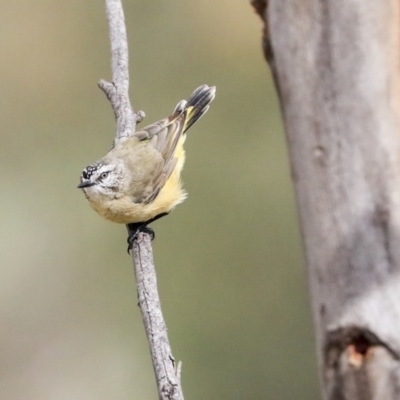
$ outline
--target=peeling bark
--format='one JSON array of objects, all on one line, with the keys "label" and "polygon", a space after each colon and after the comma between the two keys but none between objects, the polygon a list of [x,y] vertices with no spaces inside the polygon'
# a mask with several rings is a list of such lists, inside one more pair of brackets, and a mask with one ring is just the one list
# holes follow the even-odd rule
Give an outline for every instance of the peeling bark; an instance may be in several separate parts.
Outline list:
[{"label": "peeling bark", "polygon": [[393,0],[253,0],[252,4],[265,22],[263,44],[266,59],[270,64],[280,99],[306,257],[315,327],[323,398],[331,400],[388,400],[400,398],[400,143],[400,98],[399,71],[400,49],[400,4]]}]

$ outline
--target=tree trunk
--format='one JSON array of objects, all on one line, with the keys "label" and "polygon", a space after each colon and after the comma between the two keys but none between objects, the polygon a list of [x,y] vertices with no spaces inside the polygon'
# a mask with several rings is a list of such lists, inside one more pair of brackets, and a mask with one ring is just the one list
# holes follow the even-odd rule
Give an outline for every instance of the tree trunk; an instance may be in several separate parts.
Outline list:
[{"label": "tree trunk", "polygon": [[265,22],[264,37],[264,52],[271,66],[280,98],[307,262],[323,397],[330,400],[383,400],[400,399],[400,115],[399,71],[400,53],[400,3],[392,0],[253,0],[253,4]]}]

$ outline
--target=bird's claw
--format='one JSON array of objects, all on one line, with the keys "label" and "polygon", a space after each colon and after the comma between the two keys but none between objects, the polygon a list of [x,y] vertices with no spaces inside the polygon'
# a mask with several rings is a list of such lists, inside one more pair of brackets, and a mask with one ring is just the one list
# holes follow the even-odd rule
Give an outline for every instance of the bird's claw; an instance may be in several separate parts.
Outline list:
[{"label": "bird's claw", "polygon": [[155,238],[155,234],[154,230],[146,225],[141,225],[132,230],[130,228],[127,240],[128,246],[127,251],[129,255],[133,247],[133,243],[138,237],[139,233],[143,232],[149,234],[152,242]]}]

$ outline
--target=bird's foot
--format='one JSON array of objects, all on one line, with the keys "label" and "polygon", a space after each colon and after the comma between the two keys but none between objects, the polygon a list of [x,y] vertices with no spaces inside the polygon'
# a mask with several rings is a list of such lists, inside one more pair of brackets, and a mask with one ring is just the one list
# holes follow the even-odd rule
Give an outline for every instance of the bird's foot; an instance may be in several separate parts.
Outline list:
[{"label": "bird's foot", "polygon": [[128,246],[127,250],[128,254],[129,254],[132,249],[134,240],[136,240],[138,236],[141,232],[149,234],[151,236],[151,240],[154,240],[155,236],[155,233],[153,229],[148,226],[144,224],[128,224],[128,231],[129,231],[127,240]]},{"label": "bird's foot", "polygon": [[159,219],[164,216],[168,215],[169,213],[165,212],[167,213],[162,213],[144,222],[132,223],[127,225],[128,229],[128,237],[127,241],[128,243],[128,247],[127,252],[129,253],[132,248],[134,240],[136,240],[138,236],[139,233],[142,232],[149,234],[151,236],[151,240],[155,240],[155,234],[153,229],[147,225]]},{"label": "bird's foot", "polygon": [[146,233],[150,235],[151,239],[152,242],[155,238],[155,234],[154,230],[150,227],[146,225],[144,225],[140,230],[140,232]]}]

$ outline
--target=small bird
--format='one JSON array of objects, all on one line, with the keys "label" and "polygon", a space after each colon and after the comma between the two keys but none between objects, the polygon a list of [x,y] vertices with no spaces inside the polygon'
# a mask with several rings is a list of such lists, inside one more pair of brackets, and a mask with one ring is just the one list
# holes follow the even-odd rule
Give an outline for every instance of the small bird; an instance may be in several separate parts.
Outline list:
[{"label": "small bird", "polygon": [[110,150],[104,158],[89,165],[83,170],[78,187],[84,191],[86,197],[93,209],[106,219],[118,223],[127,224],[129,233],[128,242],[128,252],[131,247],[134,239],[141,230],[151,233],[154,239],[154,233],[147,225],[167,214],[187,197],[187,193],[183,190],[180,178],[185,159],[185,153],[183,147],[186,137],[185,133],[200,117],[206,113],[215,96],[216,88],[203,85],[196,89],[187,101],[183,100],[178,103],[172,115],[148,126],[137,132],[125,140],[118,143]]}]

